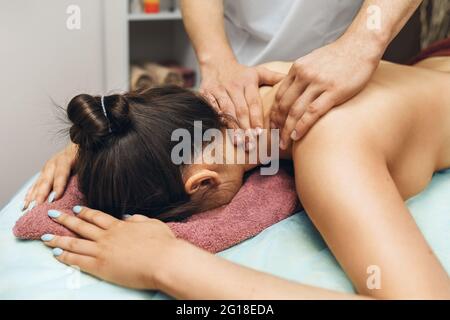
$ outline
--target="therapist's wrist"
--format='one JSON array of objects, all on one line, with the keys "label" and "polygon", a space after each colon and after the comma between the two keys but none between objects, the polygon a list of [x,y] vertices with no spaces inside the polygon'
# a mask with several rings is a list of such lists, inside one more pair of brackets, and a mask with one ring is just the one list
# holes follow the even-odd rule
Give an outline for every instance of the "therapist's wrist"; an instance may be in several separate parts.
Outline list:
[{"label": "therapist's wrist", "polygon": [[224,52],[217,53],[213,52],[209,52],[207,53],[199,54],[198,57],[199,64],[201,73],[207,72],[212,70],[216,70],[222,67],[222,66],[226,66],[232,64],[239,64],[234,54],[231,52],[226,53]]},{"label": "therapist's wrist", "polygon": [[354,32],[349,31],[336,41],[346,48],[351,48],[352,51],[360,56],[362,60],[374,66],[377,66],[382,58],[387,47],[388,43],[385,39],[386,35],[380,35],[369,31],[368,33]]},{"label": "therapist's wrist", "polygon": [[355,21],[343,35],[337,40],[344,45],[356,51],[368,61],[377,65],[382,58],[388,46],[392,39],[392,30],[389,28],[371,29],[367,27],[366,23],[362,23],[359,21]]},{"label": "therapist's wrist", "polygon": [[226,58],[222,59],[213,60],[200,66],[200,72],[202,80],[204,81],[207,79],[213,79],[217,80],[224,74],[229,70],[236,69],[239,65],[238,61],[234,59],[230,58]]}]

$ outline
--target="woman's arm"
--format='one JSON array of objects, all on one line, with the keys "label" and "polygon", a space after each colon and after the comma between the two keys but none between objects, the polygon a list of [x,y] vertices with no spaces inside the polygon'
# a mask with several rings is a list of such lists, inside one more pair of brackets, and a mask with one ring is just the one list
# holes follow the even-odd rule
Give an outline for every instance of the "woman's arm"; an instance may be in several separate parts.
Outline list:
[{"label": "woman's arm", "polygon": [[206,252],[182,240],[177,239],[166,225],[160,221],[137,215],[125,221],[120,221],[107,214],[86,208],[73,208],[78,213],[78,217],[52,211],[51,218],[80,235],[83,239],[47,235],[44,239],[46,245],[63,249],[54,251],[56,258],[67,265],[77,266],[83,271],[105,280],[124,286],[140,289],[158,289],[176,298],[185,299],[361,299],[365,297],[349,294],[334,292],[323,289],[310,287],[285,280],[235,264],[224,259]]},{"label": "woman's arm", "polygon": [[450,299],[450,283],[449,278],[430,248],[415,223],[392,179],[382,154],[368,137],[364,137],[364,132],[349,132],[348,128],[354,124],[351,119],[342,117],[336,113],[330,114],[314,127],[304,140],[296,144],[293,151],[296,177],[297,189],[303,204],[313,222],[344,269],[351,279],[359,293],[377,298],[390,299],[432,299]]},{"label": "woman's arm", "polygon": [[[331,291],[320,288],[308,286],[286,280],[236,264],[203,251],[184,241],[181,241],[175,246],[171,255],[167,257],[166,267],[159,270],[157,278],[157,289],[161,290],[176,298],[183,299],[273,299],[297,300],[324,299],[365,299],[365,297],[356,295]],[[181,266],[178,261],[184,261]]]}]

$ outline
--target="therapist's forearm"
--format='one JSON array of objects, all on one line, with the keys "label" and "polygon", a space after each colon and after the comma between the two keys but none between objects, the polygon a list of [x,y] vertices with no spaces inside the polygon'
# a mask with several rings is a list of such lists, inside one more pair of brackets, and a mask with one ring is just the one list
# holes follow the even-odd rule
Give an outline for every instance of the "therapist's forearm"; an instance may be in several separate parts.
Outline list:
[{"label": "therapist's forearm", "polygon": [[218,60],[221,64],[226,61],[237,61],[229,44],[224,27],[224,13],[222,0],[181,0],[181,7],[184,25],[194,47],[200,66],[202,66],[216,63]]},{"label": "therapist's forearm", "polygon": [[[370,50],[367,54],[372,54],[375,60],[380,60],[387,47],[390,43],[401,30],[421,3],[423,0],[365,0],[361,9],[351,25],[342,38],[350,41],[354,45],[366,48]],[[376,28],[376,25],[371,24],[370,19],[377,19],[377,12],[373,10],[378,10],[381,21],[380,28]]]},{"label": "therapist's forearm", "polygon": [[217,256],[212,255],[181,240],[177,240],[176,244],[167,253],[165,259],[162,263],[160,270],[153,280],[157,285],[157,289],[179,299],[308,299],[366,299],[362,296],[335,292],[319,288],[310,287],[285,280],[235,264]]}]

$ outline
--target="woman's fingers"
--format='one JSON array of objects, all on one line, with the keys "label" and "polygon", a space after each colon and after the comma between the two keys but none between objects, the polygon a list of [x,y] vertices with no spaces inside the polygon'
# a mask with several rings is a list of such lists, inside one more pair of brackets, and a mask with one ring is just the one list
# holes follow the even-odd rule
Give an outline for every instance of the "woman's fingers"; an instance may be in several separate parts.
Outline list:
[{"label": "woman's fingers", "polygon": [[41,237],[41,240],[48,246],[54,248],[56,247],[72,253],[95,257],[98,253],[98,248],[96,243],[88,240],[71,237],[63,236],[58,236],[50,234],[46,234]]},{"label": "woman's fingers", "polygon": [[62,212],[55,210],[49,210],[48,213],[49,217],[60,224],[64,226],[70,230],[84,238],[92,240],[96,240],[103,234],[104,230],[100,228],[93,224],[83,220],[75,216],[68,215]]},{"label": "woman's fingers", "polygon": [[61,262],[65,264],[70,266],[74,266],[80,269],[81,271],[86,272],[95,276],[97,272],[98,267],[98,263],[96,258],[90,256],[86,256],[81,254],[72,253],[68,251],[63,250],[60,248],[55,248],[52,250],[56,259]]},{"label": "woman's fingers", "polygon": [[74,213],[80,218],[103,229],[108,229],[120,221],[112,216],[103,212],[85,207],[79,206],[75,206],[73,209]]}]

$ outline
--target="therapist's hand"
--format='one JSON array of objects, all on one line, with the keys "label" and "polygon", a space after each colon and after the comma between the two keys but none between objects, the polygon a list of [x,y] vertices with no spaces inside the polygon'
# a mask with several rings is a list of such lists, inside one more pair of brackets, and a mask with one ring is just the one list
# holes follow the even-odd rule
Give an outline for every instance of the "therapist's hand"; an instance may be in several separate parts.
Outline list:
[{"label": "therapist's hand", "polygon": [[115,284],[138,289],[159,289],[155,276],[163,270],[166,257],[170,256],[171,250],[178,242],[173,233],[165,223],[139,215],[134,215],[126,221],[122,221],[102,212],[83,207],[77,207],[82,210],[75,216],[69,215],[62,212],[53,215],[53,220],[78,234],[81,238],[48,235],[43,239],[45,244],[53,248],[53,252],[57,260],[66,264],[80,268],[82,271]]},{"label": "therapist's hand", "polygon": [[25,198],[23,210],[27,208],[32,209],[35,205],[43,203],[45,201],[51,202],[61,197],[65,191],[76,156],[78,148],[76,144],[71,143],[61,151],[54,155],[51,159],[47,161],[34,185],[29,189]]},{"label": "therapist's hand", "polygon": [[280,86],[271,113],[271,126],[281,129],[280,149],[288,149],[293,141],[301,139],[316,122],[332,108],[345,102],[357,94],[365,87],[379,64],[381,56],[374,57],[365,50],[360,49],[356,44],[340,39],[333,43],[314,51],[308,55],[297,60],[290,69],[289,73]]},{"label": "therapist's hand", "polygon": [[200,91],[218,111],[229,115],[237,119],[240,128],[245,130],[250,129],[254,129],[253,133],[259,135],[263,126],[263,108],[261,98],[259,92],[259,86],[266,85],[274,85],[282,80],[286,75],[275,72],[261,66],[253,67],[248,67],[235,62],[226,63],[202,66],[202,81]]}]

